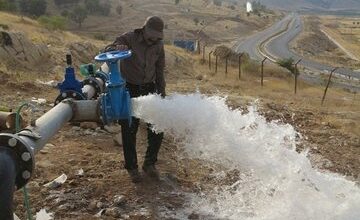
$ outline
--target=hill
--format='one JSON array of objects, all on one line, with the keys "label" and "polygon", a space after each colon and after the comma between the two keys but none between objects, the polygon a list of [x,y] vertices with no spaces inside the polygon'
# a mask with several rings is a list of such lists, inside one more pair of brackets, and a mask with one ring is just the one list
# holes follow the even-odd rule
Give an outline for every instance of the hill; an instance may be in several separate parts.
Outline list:
[{"label": "hill", "polygon": [[261,2],[269,7],[278,9],[295,10],[347,10],[351,9],[353,10],[358,9],[359,11],[360,7],[360,1],[356,0],[295,0],[297,1],[289,0],[263,0],[259,2]]}]

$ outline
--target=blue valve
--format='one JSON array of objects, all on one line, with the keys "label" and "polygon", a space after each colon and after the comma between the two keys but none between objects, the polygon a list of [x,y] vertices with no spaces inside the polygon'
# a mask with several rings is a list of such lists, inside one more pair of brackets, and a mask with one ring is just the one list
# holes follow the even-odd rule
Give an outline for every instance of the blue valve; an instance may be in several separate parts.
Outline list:
[{"label": "blue valve", "polygon": [[124,59],[129,58],[132,54],[130,50],[126,51],[113,51],[100,54],[95,57],[95,60],[99,62],[106,62],[109,68],[109,77],[107,82],[106,80],[106,86],[105,93],[101,97],[101,109],[102,119],[104,124],[108,124],[115,121],[123,119],[128,119],[130,124],[131,118],[131,102],[130,95],[126,87],[126,83],[121,74],[118,62]]}]

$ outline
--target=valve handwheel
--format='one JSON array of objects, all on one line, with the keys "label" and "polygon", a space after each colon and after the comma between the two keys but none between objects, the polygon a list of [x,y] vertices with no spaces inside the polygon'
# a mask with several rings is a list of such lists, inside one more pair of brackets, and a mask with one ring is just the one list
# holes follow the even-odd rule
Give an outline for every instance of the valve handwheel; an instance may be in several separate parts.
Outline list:
[{"label": "valve handwheel", "polygon": [[111,61],[113,62],[118,60],[122,60],[130,57],[132,54],[131,50],[127,50],[125,51],[113,51],[107,52],[100,54],[95,57],[95,60],[99,62],[106,62]]}]

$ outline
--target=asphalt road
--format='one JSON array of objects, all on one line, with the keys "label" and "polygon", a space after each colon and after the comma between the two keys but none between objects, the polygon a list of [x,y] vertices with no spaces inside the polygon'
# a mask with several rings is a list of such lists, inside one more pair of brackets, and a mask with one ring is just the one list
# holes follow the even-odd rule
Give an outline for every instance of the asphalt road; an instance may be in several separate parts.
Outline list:
[{"label": "asphalt road", "polygon": [[[335,66],[326,65],[303,57],[297,54],[289,49],[289,43],[301,32],[303,28],[303,24],[301,18],[298,14],[292,13],[287,16],[267,29],[263,31],[259,32],[243,41],[235,48],[237,52],[245,52],[249,53],[250,57],[257,60],[260,60],[264,58],[263,54],[269,57],[277,60],[279,59],[292,58],[296,61],[302,59],[299,65],[309,70],[324,73],[329,73]],[[339,68],[336,72],[337,75],[341,74],[339,75],[360,79],[360,73],[344,68]],[[261,50],[262,54],[258,51]],[[260,45],[264,45],[261,48]]]}]

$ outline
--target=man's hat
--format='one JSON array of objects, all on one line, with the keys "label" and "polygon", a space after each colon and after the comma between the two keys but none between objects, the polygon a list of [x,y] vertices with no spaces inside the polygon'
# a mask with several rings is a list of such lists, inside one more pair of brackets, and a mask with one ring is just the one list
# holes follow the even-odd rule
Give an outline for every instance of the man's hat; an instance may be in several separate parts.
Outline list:
[{"label": "man's hat", "polygon": [[163,39],[164,36],[163,31],[164,27],[164,23],[162,19],[160,17],[156,16],[150,16],[152,17],[148,17],[145,22],[144,27],[146,30],[146,31],[150,36],[158,38]]}]

